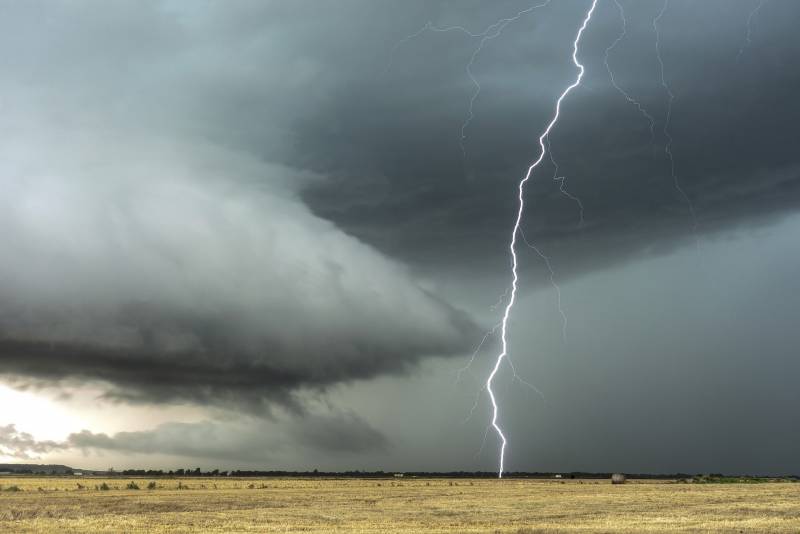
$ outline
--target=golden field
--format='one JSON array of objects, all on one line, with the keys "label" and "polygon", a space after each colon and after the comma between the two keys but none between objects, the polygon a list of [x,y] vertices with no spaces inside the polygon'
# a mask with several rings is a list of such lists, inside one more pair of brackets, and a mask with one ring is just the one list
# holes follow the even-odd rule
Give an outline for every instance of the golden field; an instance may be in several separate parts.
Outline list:
[{"label": "golden field", "polygon": [[[727,533],[800,532],[800,483],[730,484],[683,484],[668,482],[631,482],[615,486],[606,481],[423,479],[282,479],[184,478],[180,479],[48,477],[0,477],[0,532],[107,532],[111,533],[220,532],[387,533],[438,533],[525,534],[559,532],[723,532]],[[142,489],[125,489],[131,481]],[[152,479],[158,487],[146,489]],[[110,490],[95,489],[106,483]]]}]

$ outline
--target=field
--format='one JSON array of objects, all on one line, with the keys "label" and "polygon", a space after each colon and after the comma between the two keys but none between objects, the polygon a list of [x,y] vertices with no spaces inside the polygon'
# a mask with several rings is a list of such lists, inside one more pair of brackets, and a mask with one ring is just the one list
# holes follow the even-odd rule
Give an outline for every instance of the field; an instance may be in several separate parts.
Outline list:
[{"label": "field", "polygon": [[148,532],[202,532],[407,533],[438,533],[525,534],[559,532],[723,532],[735,533],[800,532],[800,483],[724,484],[681,484],[670,482],[634,482],[613,486],[607,481],[423,479],[257,479],[207,478],[153,479],[157,487],[147,490],[150,479],[128,478],[30,477],[0,477],[0,532]]}]

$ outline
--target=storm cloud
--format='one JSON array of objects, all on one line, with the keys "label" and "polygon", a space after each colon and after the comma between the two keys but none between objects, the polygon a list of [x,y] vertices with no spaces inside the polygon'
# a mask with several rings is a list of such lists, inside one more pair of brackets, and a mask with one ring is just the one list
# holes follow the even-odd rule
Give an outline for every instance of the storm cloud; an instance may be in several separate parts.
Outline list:
[{"label": "storm cloud", "polygon": [[[795,158],[796,129],[800,108],[793,96],[800,81],[793,63],[800,50],[792,24],[799,10],[792,2],[772,2],[751,25],[760,47],[744,47],[747,3],[673,1],[659,23],[664,76],[675,99],[667,126],[667,90],[662,86],[652,21],[663,5],[658,2],[625,2],[627,33],[609,54],[608,62],[619,85],[636,98],[656,121],[651,137],[648,120],[613,87],[604,63],[606,49],[621,35],[622,22],[614,2],[600,3],[580,45],[579,58],[586,67],[585,80],[567,99],[550,142],[558,173],[547,157],[526,188],[527,209],[523,225],[526,235],[551,256],[562,279],[690,244],[699,236],[716,236],[745,224],[771,223],[795,210],[800,199],[800,168]],[[480,41],[458,32],[424,32],[391,51],[388,71],[359,80],[338,91],[298,129],[303,150],[296,155],[310,167],[335,169],[332,179],[310,185],[304,196],[312,209],[387,252],[427,270],[458,269],[468,260],[472,271],[503,272],[516,183],[539,153],[536,139],[553,110],[556,94],[576,76],[570,58],[572,39],[584,2],[555,2],[522,17],[484,46],[471,69],[481,87],[461,150],[460,135],[475,88],[464,68]],[[440,26],[458,23],[480,32],[500,10],[495,5],[476,3],[474,10],[430,8],[406,24],[409,34],[422,27],[427,18]],[[676,177],[672,177],[666,152],[665,126],[673,141]],[[502,12],[511,16],[526,3],[504,3]],[[556,177],[564,177],[565,196]],[[532,275],[532,284],[547,279]]]},{"label": "storm cloud", "polygon": [[224,420],[206,420],[195,422],[167,422],[148,430],[118,432],[111,435],[84,429],[70,434],[63,441],[37,440],[29,433],[20,431],[12,424],[0,427],[0,454],[19,459],[36,459],[47,453],[79,450],[86,454],[122,453],[128,455],[159,455],[219,461],[235,457],[239,465],[250,463],[264,465],[299,449],[316,454],[347,456],[386,450],[389,446],[387,438],[354,412],[328,412],[311,414],[306,417],[276,420],[248,417],[228,417]]},{"label": "storm cloud", "polygon": [[29,459],[38,457],[38,455],[50,452],[54,450],[61,449],[62,445],[54,441],[41,441],[37,440],[29,433],[17,430],[15,424],[9,424],[4,426],[0,426],[0,454],[17,459]]},{"label": "storm cloud", "polygon": [[[489,307],[508,286],[508,244],[518,181],[538,153],[537,138],[553,111],[556,96],[577,74],[570,60],[572,40],[588,1],[554,1],[517,19],[484,46],[470,69],[481,88],[462,138],[474,85],[465,69],[480,41],[461,32],[420,32],[427,24],[464,26],[474,33],[532,6],[530,2],[344,0],[336,2],[16,2],[0,2],[0,231],[0,374],[9,384],[102,388],[104,398],[126,403],[181,403],[227,409],[242,420],[139,424],[130,432],[87,430],[58,443],[65,448],[259,461],[299,443],[310,458],[363,453],[366,465],[457,469],[476,461],[470,439],[484,436],[485,420],[453,429],[476,399],[472,389],[447,407],[442,392],[451,359],[467,358],[497,314]],[[552,400],[545,417],[530,410],[539,400],[504,392],[513,466],[539,469],[538,458],[557,466],[607,470],[609,457],[634,470],[704,468],[692,439],[677,456],[670,436],[711,427],[702,458],[719,456],[714,443],[728,431],[705,420],[732,421],[740,415],[758,429],[752,441],[729,439],[728,470],[795,468],[785,406],[765,392],[796,398],[786,380],[797,341],[788,322],[796,315],[793,248],[800,191],[797,139],[800,41],[795,28],[800,5],[790,0],[769,0],[746,25],[755,2],[670,0],[658,26],[664,81],[657,60],[653,22],[664,3],[623,1],[628,32],[607,56],[616,81],[654,117],[654,126],[612,86],[604,56],[623,28],[615,2],[600,2],[577,53],[587,70],[582,84],[570,94],[549,140],[553,159],[546,158],[527,186],[524,236],[548,256],[563,290],[557,297],[535,291],[551,279],[540,257],[520,246],[520,293],[509,334],[515,365]],[[642,452],[608,437],[601,447],[593,435],[624,412],[636,424],[631,433],[665,437]],[[35,455],[36,439],[5,426],[0,447]],[[621,390],[632,381],[643,391],[663,391],[647,402],[604,390],[598,379]],[[473,360],[478,389],[497,339],[491,338]],[[773,463],[752,460],[755,440],[781,451]],[[753,388],[760,412],[737,404],[740,390]],[[322,415],[308,408],[321,397],[341,408]],[[562,453],[566,442],[588,444],[572,458]],[[494,467],[494,450],[488,445],[480,465]],[[665,83],[675,96],[669,121]],[[664,150],[671,137],[675,176]],[[731,342],[730,331],[759,343]],[[570,315],[568,342],[560,312]],[[692,323],[675,321],[701,308]]]},{"label": "storm cloud", "polygon": [[[4,24],[28,23],[26,30],[8,28],[4,38],[14,40],[21,55],[9,58],[3,76],[9,108],[0,140],[0,225],[5,233],[0,278],[0,373],[38,381],[94,381],[108,384],[110,397],[147,401],[244,402],[258,406],[264,398],[294,405],[293,393],[303,388],[322,389],[331,384],[405,370],[423,357],[460,354],[468,348],[474,325],[467,316],[419,285],[406,268],[311,213],[298,197],[299,189],[324,176],[270,162],[245,151],[181,132],[182,111],[167,112],[175,123],[154,125],[162,120],[158,110],[137,115],[136,106],[162,105],[172,91],[188,92],[194,79],[173,79],[180,87],[158,88],[166,92],[141,97],[133,81],[159,83],[161,53],[139,45],[138,38],[164,27],[164,47],[181,26],[154,6],[128,13],[122,6],[103,13],[109,24],[144,33],[132,41],[95,24],[95,11],[61,6],[50,12],[51,33],[33,22],[38,7],[5,5]],[[57,52],[24,46],[39,36],[49,39]],[[109,70],[115,61],[126,62],[131,71],[116,79]],[[84,87],[73,77],[84,70],[95,82]],[[152,123],[145,131],[133,122],[133,116]],[[178,46],[171,52],[180,57],[189,52]]]},{"label": "storm cloud", "polygon": [[296,448],[327,455],[348,455],[378,451],[389,447],[386,438],[361,418],[351,413],[334,413],[330,414],[317,414],[302,419],[277,424],[257,419],[235,419],[223,422],[210,420],[193,423],[172,422],[163,424],[151,430],[127,432],[119,432],[111,436],[86,430],[71,434],[65,442],[58,445],[64,449],[81,449],[87,452],[121,452],[127,454],[164,454],[183,457],[220,460],[235,457],[240,462],[259,462],[264,465],[285,454],[287,449]]},{"label": "storm cloud", "polygon": [[[6,147],[1,222],[8,233],[4,246],[7,254],[0,268],[0,323],[3,372],[45,378],[74,377],[109,381],[121,395],[132,398],[146,391],[148,400],[226,398],[241,393],[278,399],[303,386],[315,387],[401,369],[423,356],[452,354],[467,348],[464,340],[471,324],[467,317],[419,287],[404,269],[313,215],[288,193],[272,192],[272,184],[286,178],[284,169],[217,156],[207,148],[190,155],[152,151],[141,143],[118,150],[109,141],[93,138],[87,151],[65,139],[42,160]],[[261,176],[260,184],[251,183],[255,172]],[[225,163],[225,171],[210,170]],[[217,172],[230,179],[222,183]]]}]

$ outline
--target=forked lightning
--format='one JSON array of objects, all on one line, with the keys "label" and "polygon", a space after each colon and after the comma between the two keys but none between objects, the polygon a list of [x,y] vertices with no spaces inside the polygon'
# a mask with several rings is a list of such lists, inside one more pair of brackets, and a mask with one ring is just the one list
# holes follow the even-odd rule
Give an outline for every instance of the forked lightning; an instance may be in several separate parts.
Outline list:
[{"label": "forked lightning", "polygon": [[507,439],[498,423],[499,410],[496,397],[492,388],[493,381],[503,361],[507,357],[508,351],[507,333],[509,317],[515,303],[518,284],[518,261],[516,251],[517,239],[521,231],[520,227],[524,210],[524,191],[525,185],[544,158],[547,152],[545,141],[559,119],[561,105],[566,96],[581,83],[584,73],[584,67],[578,60],[577,56],[580,39],[590,21],[598,0],[593,0],[585,16],[573,42],[572,61],[578,69],[578,74],[574,82],[561,93],[556,102],[554,115],[539,138],[540,153],[537,159],[529,166],[525,175],[518,185],[518,207],[515,222],[512,230],[509,248],[512,260],[512,281],[509,299],[505,308],[501,324],[501,351],[498,355],[494,366],[487,379],[486,386],[492,406],[492,413],[491,424],[501,441],[499,462],[498,477],[503,477]]}]

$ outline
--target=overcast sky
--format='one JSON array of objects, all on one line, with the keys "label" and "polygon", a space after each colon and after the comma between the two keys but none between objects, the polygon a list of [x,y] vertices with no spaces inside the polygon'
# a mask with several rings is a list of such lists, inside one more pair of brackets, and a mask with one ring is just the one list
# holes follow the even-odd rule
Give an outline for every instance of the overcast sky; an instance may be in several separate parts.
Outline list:
[{"label": "overcast sky", "polygon": [[[539,154],[538,138],[553,115],[556,98],[576,77],[571,46],[591,0],[515,1],[278,1],[0,2],[0,230],[3,236],[0,283],[0,460],[66,463],[83,467],[199,467],[285,469],[496,470],[499,443],[488,427],[490,407],[483,385],[499,348],[497,334],[483,337],[499,321],[510,281],[508,244],[516,210],[516,184]],[[540,254],[520,242],[520,293],[509,324],[509,360],[495,381],[508,440],[507,469],[540,471],[799,473],[798,358],[800,195],[798,21],[800,6],[791,0],[599,1],[577,50],[586,75],[565,100],[549,140],[551,151],[528,183],[522,232]]]}]

